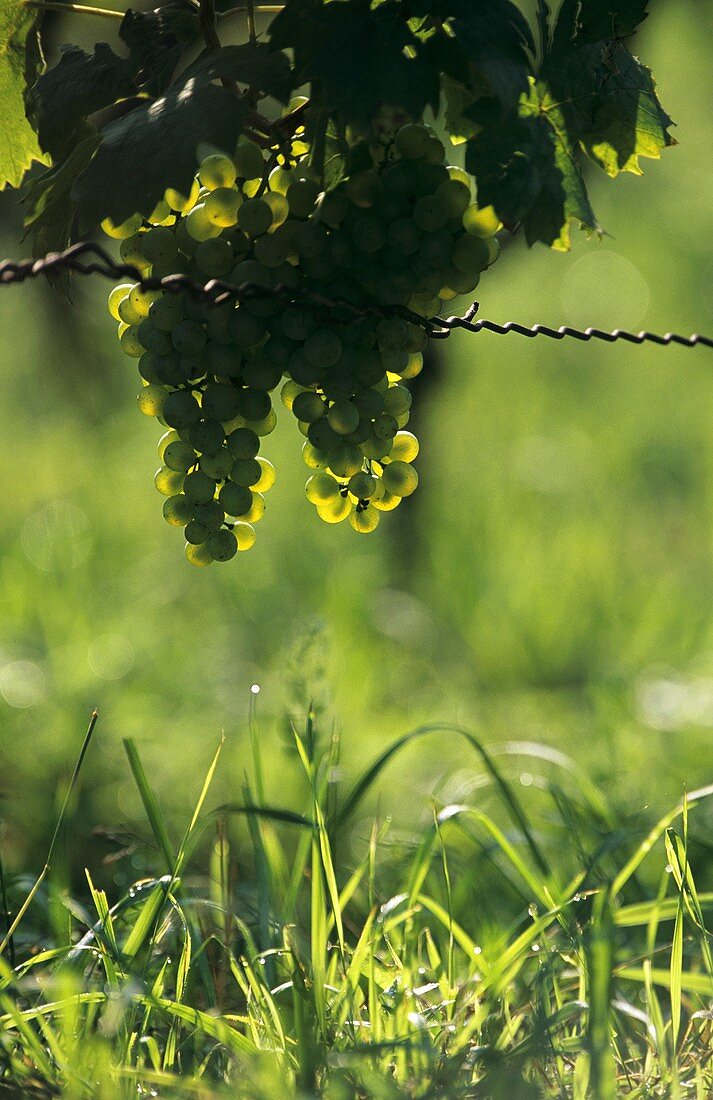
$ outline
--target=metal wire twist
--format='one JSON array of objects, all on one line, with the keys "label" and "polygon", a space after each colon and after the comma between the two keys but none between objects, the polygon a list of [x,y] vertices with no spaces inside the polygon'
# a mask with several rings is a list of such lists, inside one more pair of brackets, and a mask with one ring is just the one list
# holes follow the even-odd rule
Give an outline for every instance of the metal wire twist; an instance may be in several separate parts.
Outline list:
[{"label": "metal wire twist", "polygon": [[282,285],[272,288],[251,284],[235,285],[216,278],[202,284],[183,274],[173,274],[161,278],[143,275],[134,265],[116,262],[100,245],[90,242],[80,242],[61,252],[50,253],[42,258],[0,262],[0,285],[19,283],[42,276],[52,277],[64,272],[84,275],[97,274],[114,280],[126,278],[140,284],[143,289],[178,293],[186,291],[196,298],[217,306],[229,300],[247,301],[271,296],[287,303],[296,303],[334,318],[341,310],[344,320],[353,322],[370,315],[401,317],[425,329],[433,339],[445,339],[457,328],[476,333],[487,331],[502,335],[513,332],[530,339],[540,335],[557,340],[571,338],[584,342],[595,339],[611,343],[621,340],[638,345],[649,342],[659,346],[674,344],[685,347],[703,346],[713,349],[713,339],[700,334],[685,336],[674,333],[661,335],[644,330],[636,333],[621,329],[607,331],[592,327],[582,330],[565,325],[555,329],[541,324],[526,326],[512,321],[501,324],[482,318],[475,320],[480,305],[476,301],[463,316],[425,318],[402,306],[383,304],[372,300],[362,307],[339,295],[329,296],[307,288],[293,288]]}]

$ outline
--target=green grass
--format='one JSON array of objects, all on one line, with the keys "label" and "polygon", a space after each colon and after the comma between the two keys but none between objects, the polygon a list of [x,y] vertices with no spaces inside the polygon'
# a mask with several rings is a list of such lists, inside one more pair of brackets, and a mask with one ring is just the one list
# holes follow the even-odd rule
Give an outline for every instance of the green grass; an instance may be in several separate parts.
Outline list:
[{"label": "green grass", "polygon": [[[420,728],[393,743],[346,791],[334,778],[340,747],[334,738],[326,749],[311,714],[303,732],[293,731],[304,798],[298,810],[263,803],[259,790],[263,760],[256,731],[252,779],[244,779],[242,800],[208,808],[223,743],[218,745],[180,839],[164,816],[133,742],[126,741],[127,758],[148,820],[141,839],[152,873],[110,898],[87,871],[88,897],[82,902],[63,890],[50,850],[45,870],[24,899],[17,883],[6,901],[14,918],[0,948],[0,1087],[16,1095],[118,1098],[138,1095],[261,1098],[284,1096],[351,1098],[448,1097],[708,1097],[713,1089],[710,1000],[713,993],[713,961],[707,924],[713,893],[698,893],[689,858],[688,821],[713,793],[713,787],[694,792],[647,828],[621,825],[583,774],[566,756],[554,760],[543,788],[551,812],[533,817],[527,795],[508,780],[498,759],[460,727]],[[360,818],[368,791],[417,739],[427,736],[464,741],[484,796],[474,803],[431,801],[421,833],[407,838],[390,817]],[[531,758],[540,769],[549,752],[531,745]]]}]

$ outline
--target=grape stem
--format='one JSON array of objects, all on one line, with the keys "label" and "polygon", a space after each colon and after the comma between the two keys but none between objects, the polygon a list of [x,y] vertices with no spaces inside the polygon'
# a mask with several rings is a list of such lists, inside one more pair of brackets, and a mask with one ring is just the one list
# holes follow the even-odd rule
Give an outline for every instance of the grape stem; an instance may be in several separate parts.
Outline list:
[{"label": "grape stem", "polygon": [[88,15],[106,18],[123,20],[125,12],[115,10],[72,3],[63,3],[58,0],[23,0],[23,6],[33,7],[42,10]]}]

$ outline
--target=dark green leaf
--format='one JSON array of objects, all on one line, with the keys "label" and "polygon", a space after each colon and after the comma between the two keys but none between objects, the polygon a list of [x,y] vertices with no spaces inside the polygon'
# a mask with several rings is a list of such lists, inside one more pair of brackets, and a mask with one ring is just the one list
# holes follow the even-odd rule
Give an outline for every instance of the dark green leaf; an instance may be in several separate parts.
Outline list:
[{"label": "dark green leaf", "polygon": [[145,12],[127,11],[119,30],[119,35],[129,49],[131,61],[139,84],[153,95],[159,95],[165,90],[183,51],[188,46],[200,40],[201,32],[195,9],[181,0],[175,0],[151,11]]},{"label": "dark green leaf", "polygon": [[72,191],[72,197],[79,208],[82,226],[89,227],[109,215],[116,221],[123,221],[137,211],[147,216],[169,186],[188,192],[197,164],[197,145],[203,141],[227,152],[233,149],[249,109],[245,102],[224,88],[192,80],[173,86],[165,96],[111,123],[103,130],[99,147],[89,166],[78,178]]},{"label": "dark green leaf", "polygon": [[559,12],[554,36],[556,40],[575,39],[582,44],[623,37],[632,34],[636,28],[647,16],[648,0],[566,0]]},{"label": "dark green leaf", "polygon": [[[76,212],[70,193],[75,177],[87,166],[99,141],[99,133],[86,122],[75,136],[75,144],[69,156],[59,164],[44,171],[30,180],[25,189],[24,199],[27,210],[25,225],[33,233],[33,254],[37,256],[64,249],[70,242],[72,225]],[[68,275],[62,278],[68,283]]]},{"label": "dark green leaf", "polygon": [[533,83],[527,96],[522,98],[517,113],[505,127],[494,105],[487,103],[479,105],[477,117],[483,128],[481,133],[468,144],[466,164],[477,180],[478,199],[482,206],[492,204],[505,224],[512,228],[522,223],[528,244],[540,241],[559,249],[569,248],[569,224],[573,219],[592,232],[598,227],[574,153],[561,109],[543,85]]},{"label": "dark green leaf", "polygon": [[39,78],[28,96],[28,113],[36,119],[40,144],[55,159],[59,158],[74,141],[76,128],[81,120],[121,99],[135,94],[136,89],[132,80],[132,66],[129,60],[118,56],[106,42],[98,42],[92,55],[75,46],[64,47],[58,63]]},{"label": "dark green leaf", "polygon": [[204,51],[179,77],[184,86],[192,79],[202,83],[223,78],[228,78],[286,103],[292,90],[292,76],[289,61],[285,54],[273,50],[264,43],[252,42],[241,45],[227,46],[220,49]]},{"label": "dark green leaf", "polygon": [[660,105],[650,72],[618,41],[599,43],[552,54],[545,71],[552,94],[559,100],[571,134],[579,140],[583,149],[613,177],[623,170],[640,174],[639,156],[658,158],[661,150],[674,142],[667,131],[672,121]]},{"label": "dark green leaf", "polygon": [[400,6],[388,0],[373,9],[364,0],[349,0],[324,6],[309,0],[298,0],[287,7],[275,20],[271,32],[272,45],[294,49],[298,83],[311,82],[319,105],[348,122],[367,124],[382,104],[398,105],[417,118],[428,105],[438,107],[439,73],[421,42],[410,30]]},{"label": "dark green leaf", "polygon": [[42,160],[42,154],[33,128],[26,116],[24,97],[26,85],[33,83],[41,64],[41,57],[37,32],[37,12],[18,0],[0,0],[0,189],[7,185],[18,186],[33,160]]}]

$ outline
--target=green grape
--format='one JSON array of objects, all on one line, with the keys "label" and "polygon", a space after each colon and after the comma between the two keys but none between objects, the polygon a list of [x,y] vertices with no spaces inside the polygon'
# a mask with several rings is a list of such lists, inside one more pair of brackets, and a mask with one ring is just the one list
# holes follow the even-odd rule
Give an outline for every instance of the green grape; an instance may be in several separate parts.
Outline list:
[{"label": "green grape", "polygon": [[384,409],[384,397],[380,392],[373,389],[366,389],[354,397],[354,404],[362,415],[370,419],[377,417]]},{"label": "green grape", "polygon": [[390,511],[395,509],[401,502],[401,497],[384,490],[381,495],[371,501],[373,507],[380,511]]},{"label": "green grape", "polygon": [[206,372],[206,364],[203,356],[180,355],[179,358],[179,368],[184,381],[189,381],[202,378]]},{"label": "green grape", "polygon": [[191,184],[190,190],[187,195],[173,188],[167,188],[165,192],[165,199],[169,207],[177,213],[185,214],[197,203],[200,189],[198,181],[194,179]]},{"label": "green grape", "polygon": [[289,205],[284,195],[274,191],[265,193],[262,197],[263,201],[269,205],[272,212],[272,227],[270,231],[272,234],[279,228],[283,226],[289,215]]},{"label": "green grape", "polygon": [[386,491],[396,496],[403,497],[411,495],[418,486],[418,473],[410,463],[400,460],[394,460],[383,468],[382,479]]},{"label": "green grape", "polygon": [[154,476],[154,484],[159,493],[167,497],[170,497],[180,493],[183,487],[184,479],[184,474],[176,470],[170,469],[166,466],[161,466],[156,472]]},{"label": "green grape", "polygon": [[253,491],[251,505],[248,511],[244,514],[243,518],[247,523],[254,524],[261,520],[265,513],[266,507],[266,503],[262,493]]},{"label": "green grape", "polygon": [[172,350],[172,343],[171,338],[166,332],[162,332],[155,328],[151,320],[147,317],[141,321],[136,331],[141,345],[147,350],[159,356],[168,355]]},{"label": "green grape", "polygon": [[201,272],[211,278],[220,278],[228,274],[234,266],[233,252],[229,242],[221,238],[214,238],[200,242],[195,252],[195,261]]},{"label": "green grape", "polygon": [[396,149],[401,156],[408,160],[420,160],[426,156],[431,138],[426,127],[416,123],[409,123],[400,128],[397,133],[394,142]]},{"label": "green grape", "polygon": [[348,478],[360,471],[363,464],[363,453],[358,445],[341,442],[334,448],[330,449],[329,456],[329,468],[337,477]]},{"label": "green grape", "polygon": [[220,188],[232,188],[235,183],[237,176],[236,168],[232,160],[225,155],[216,153],[206,157],[201,161],[198,176],[201,185],[211,191]]},{"label": "green grape", "polygon": [[200,417],[201,411],[199,404],[190,392],[178,390],[166,395],[161,414],[169,426],[178,429],[190,428]]},{"label": "green grape", "polygon": [[341,522],[349,516],[352,510],[352,506],[351,502],[347,496],[340,495],[327,503],[318,505],[316,510],[320,519],[327,523],[334,524]]},{"label": "green grape", "polygon": [[412,395],[406,387],[397,384],[389,388],[384,396],[385,408],[385,412],[390,416],[397,418],[401,416],[410,409],[412,401]]},{"label": "green grape", "polygon": [[290,252],[290,242],[288,236],[283,233],[275,232],[263,235],[255,241],[254,252],[256,261],[267,268],[277,268],[285,262]]},{"label": "green grape", "polygon": [[281,326],[284,333],[289,339],[296,341],[304,341],[314,328],[314,324],[312,319],[306,310],[302,310],[296,307],[288,307],[284,312],[281,318]]},{"label": "green grape", "polygon": [[215,224],[209,217],[204,203],[198,203],[189,213],[181,224],[185,227],[185,233],[197,243],[214,237],[219,237],[222,231],[220,226]]},{"label": "green grape", "polygon": [[299,389],[291,404],[291,410],[298,419],[304,422],[311,423],[320,419],[326,413],[326,407],[323,398],[318,394],[313,391]]},{"label": "green grape", "polygon": [[[295,399],[298,395],[307,391],[297,383],[292,380],[288,380],[284,384],[281,389],[280,395],[282,403],[288,410],[292,411]],[[304,419],[299,417],[297,419]]]},{"label": "green grape", "polygon": [[313,446],[319,450],[329,452],[341,443],[341,436],[331,426],[328,422],[326,417],[309,424],[307,431],[307,438]]},{"label": "green grape", "polygon": [[203,395],[202,406],[204,418],[220,421],[224,423],[234,418],[239,410],[238,394],[234,387],[225,383],[211,383],[206,388]]},{"label": "green grape", "polygon": [[256,456],[259,450],[260,444],[259,437],[250,429],[245,427],[241,427],[230,433],[227,439],[227,446],[231,454],[235,458],[250,459]]},{"label": "green grape", "polygon": [[206,218],[213,224],[223,229],[236,226],[238,218],[238,212],[243,200],[239,192],[231,188],[218,188],[206,196],[204,205]]},{"label": "green grape", "polygon": [[249,488],[255,485],[260,481],[263,472],[259,462],[254,458],[245,459],[239,458],[234,461],[231,471],[230,477],[237,485]]},{"label": "green grape", "polygon": [[302,448],[302,454],[303,460],[308,467],[312,469],[323,469],[327,467],[329,462],[329,458],[328,453],[316,449],[307,439]]},{"label": "green grape", "polygon": [[137,233],[141,227],[143,219],[139,213],[132,215],[123,222],[117,224],[110,218],[105,218],[101,223],[102,230],[110,237],[121,240],[126,239]]},{"label": "green grape", "polygon": [[244,516],[250,511],[253,501],[251,492],[249,488],[229,480],[224,483],[219,492],[218,499],[220,504],[229,516]]},{"label": "green grape", "polygon": [[269,270],[267,268],[253,260],[245,260],[236,265],[231,274],[231,281],[238,286],[254,286],[266,289],[271,289],[272,283]]},{"label": "green grape", "polygon": [[216,488],[214,480],[201,470],[196,470],[187,474],[184,483],[184,494],[195,503],[206,503],[213,500]]},{"label": "green grape", "polygon": [[380,515],[375,506],[370,504],[364,509],[357,508],[350,513],[348,518],[351,526],[356,531],[360,533],[369,533],[376,529],[380,521]]},{"label": "green grape", "polygon": [[245,200],[238,211],[238,225],[249,237],[254,238],[266,233],[271,227],[273,219],[273,213],[270,205],[261,198],[251,198]]},{"label": "green grape", "polygon": [[237,522],[233,528],[233,533],[236,539],[238,550],[243,551],[250,549],[254,545],[256,538],[255,531],[251,524],[246,522]]},{"label": "green grape", "polygon": [[281,380],[283,372],[280,367],[269,363],[257,357],[246,363],[243,373],[243,382],[253,390],[273,391]]},{"label": "green grape", "polygon": [[148,316],[154,328],[169,333],[183,319],[183,307],[182,302],[178,295],[172,294],[166,294],[152,302],[149,309]]},{"label": "green grape", "polygon": [[205,502],[196,503],[194,507],[194,517],[197,522],[211,530],[216,530],[221,527],[225,519],[225,513],[223,508],[216,499],[212,499]]},{"label": "green grape", "polygon": [[336,432],[341,435],[345,435],[355,431],[359,423],[360,419],[359,411],[356,406],[349,401],[339,401],[332,405],[328,412],[327,417],[330,427]]},{"label": "green grape", "polygon": [[190,520],[186,526],[184,534],[187,542],[196,546],[205,543],[210,533],[210,529],[204,525],[194,520]]},{"label": "green grape", "polygon": [[214,375],[232,378],[240,376],[242,372],[243,362],[240,352],[231,344],[224,345],[211,342],[207,348],[207,354],[210,371]]},{"label": "green grape", "polygon": [[454,267],[464,274],[468,275],[482,271],[488,264],[488,248],[486,242],[477,236],[465,235],[457,240],[454,246],[452,256],[452,263]]},{"label": "green grape", "polygon": [[[454,297],[460,294],[470,294],[478,286],[480,279],[479,273],[463,274],[457,267],[448,267],[444,273],[444,277],[446,285],[451,291]],[[444,296],[439,289],[439,296],[444,297]]]},{"label": "green grape", "polygon": [[214,560],[209,551],[206,544],[196,545],[187,542],[185,546],[185,555],[188,562],[194,566],[199,567],[204,567],[212,564]]},{"label": "green grape", "polygon": [[354,376],[355,380],[364,386],[375,386],[384,376],[384,371],[380,357],[376,352],[370,352],[362,355],[354,372]]},{"label": "green grape", "polygon": [[319,185],[313,180],[306,179],[292,182],[285,193],[290,212],[294,217],[306,218],[313,212],[320,190]]},{"label": "green grape", "polygon": [[492,265],[500,254],[500,243],[496,237],[491,237],[487,239],[488,251],[488,266]]},{"label": "green grape", "polygon": [[382,180],[374,170],[364,169],[353,174],[346,182],[345,188],[347,197],[351,203],[360,208],[368,208],[374,205],[383,190]]},{"label": "green grape", "polygon": [[262,493],[266,492],[273,487],[276,477],[276,473],[274,465],[268,460],[259,456],[256,460],[260,466],[261,472],[259,479],[252,487],[256,491]]},{"label": "green grape", "polygon": [[313,386],[319,379],[320,370],[308,360],[303,351],[299,348],[290,358],[288,366],[288,371],[294,381],[302,387],[307,388]]},{"label": "green grape", "polygon": [[391,459],[410,463],[416,458],[419,452],[419,443],[416,437],[411,433],[407,431],[398,431],[394,438],[393,445],[390,454]]},{"label": "green grape", "polygon": [[360,500],[369,498],[373,496],[377,487],[377,479],[365,471],[360,471],[352,476],[349,480],[348,485],[349,492],[355,497]]},{"label": "green grape", "polygon": [[368,459],[379,461],[390,453],[393,441],[391,437],[385,439],[381,439],[372,433],[361,445],[361,450],[364,456]]},{"label": "green grape", "polygon": [[312,504],[323,505],[328,504],[340,497],[342,485],[330,474],[321,470],[307,479],[305,490],[307,498]]},{"label": "green grape", "polygon": [[152,304],[161,298],[161,292],[156,290],[144,290],[139,284],[135,284],[130,291],[128,297],[137,315],[142,318],[148,316]]},{"label": "green grape", "polygon": [[167,498],[163,506],[163,516],[170,525],[175,526],[185,526],[193,517],[194,506],[192,501],[182,494],[177,494]]},{"label": "green grape", "polygon": [[146,350],[139,337],[137,326],[128,326],[120,330],[119,342],[124,353],[131,358],[141,358]]},{"label": "green grape", "polygon": [[207,476],[215,481],[221,481],[228,477],[231,473],[234,460],[232,456],[226,448],[222,448],[215,452],[210,454],[203,454],[200,459],[200,468]]},{"label": "green grape", "polygon": [[406,365],[399,373],[403,380],[408,380],[413,378],[420,374],[423,368],[423,356],[418,353],[413,353],[408,356],[408,360]]},{"label": "green grape", "polygon": [[262,178],[265,166],[261,149],[256,143],[246,139],[241,139],[238,143],[234,157],[234,163],[238,176],[248,180],[253,180]]},{"label": "green grape", "polygon": [[478,237],[486,238],[494,235],[502,225],[492,205],[481,208],[471,204],[465,211],[462,218],[463,227],[468,233]]},{"label": "green grape", "polygon": [[343,348],[342,342],[336,332],[332,329],[318,329],[306,338],[303,351],[306,358],[315,366],[328,368],[334,366],[340,358]]},{"label": "green grape", "polygon": [[[247,348],[257,346],[265,336],[265,326],[260,320],[247,311],[243,305],[234,310],[228,322],[228,331],[233,344],[238,348]],[[249,261],[238,266],[247,267],[249,262],[254,268],[259,266]],[[252,282],[252,279],[243,280],[243,282]]]},{"label": "green grape", "polygon": [[268,393],[264,391],[248,389],[242,389],[238,395],[239,405],[239,413],[248,421],[259,421],[263,419],[267,416],[272,406],[270,397]]},{"label": "green grape", "polygon": [[178,248],[174,233],[167,227],[156,226],[143,235],[141,245],[142,252],[148,262],[152,264],[157,263],[174,263],[178,256]]},{"label": "green grape", "polygon": [[222,424],[217,419],[200,419],[190,427],[188,441],[195,450],[204,454],[213,454],[222,447],[225,437]]},{"label": "green grape", "polygon": [[119,320],[125,324],[131,326],[138,326],[145,316],[137,311],[128,293],[119,304],[117,311],[119,316]]},{"label": "green grape", "polygon": [[225,529],[220,529],[209,534],[205,545],[212,558],[216,561],[228,561],[237,554],[238,546],[237,539],[232,531]]},{"label": "green grape", "polygon": [[146,220],[152,225],[171,225],[176,221],[172,214],[171,209],[165,198],[161,198]]},{"label": "green grape", "polygon": [[166,466],[175,471],[186,472],[196,463],[196,454],[192,446],[188,443],[181,440],[170,442],[163,453],[163,460]]},{"label": "green grape", "polygon": [[161,437],[157,445],[157,453],[160,460],[163,461],[163,457],[166,449],[169,443],[176,442],[181,438],[178,432],[173,429],[168,429]]},{"label": "green grape", "polygon": [[349,211],[349,203],[345,195],[339,191],[327,191],[323,196],[318,206],[320,220],[330,228],[335,229],[339,227],[347,216]]},{"label": "green grape", "polygon": [[328,242],[328,236],[323,226],[318,221],[310,220],[296,224],[293,234],[293,245],[300,259],[311,259],[319,256],[326,250]]},{"label": "green grape", "polygon": [[142,270],[146,269],[150,264],[143,255],[142,246],[146,234],[137,232],[131,236],[121,240],[119,251],[121,260],[125,263],[130,264]]},{"label": "green grape", "polygon": [[109,312],[113,318],[117,321],[121,320],[118,310],[120,304],[128,295],[135,284],[131,283],[122,283],[115,286],[109,294],[107,302]]},{"label": "green grape", "polygon": [[439,282],[439,276],[433,267],[451,264],[454,248],[454,242],[450,233],[445,228],[435,232],[426,234],[419,245],[418,259],[413,262],[413,270],[423,278],[433,275],[433,281],[427,285],[437,286]]},{"label": "green grape", "polygon": [[250,422],[249,427],[259,436],[265,436],[272,433],[277,425],[277,416],[274,408],[271,408],[267,415],[261,420]]},{"label": "green grape", "polygon": [[297,178],[294,172],[281,166],[276,166],[270,173],[268,178],[271,191],[280,194],[285,195],[293,179]]},{"label": "green grape", "polygon": [[383,412],[375,419],[372,431],[375,437],[382,440],[393,439],[398,429],[398,426],[395,418]]},{"label": "green grape", "polygon": [[140,410],[144,415],[156,417],[164,415],[165,407],[167,400],[167,392],[162,386],[150,384],[142,388],[137,397],[137,402]]},{"label": "green grape", "polygon": [[383,223],[376,215],[366,214],[356,220],[351,227],[351,239],[357,249],[368,254],[372,254],[381,250],[386,243],[386,233]]},{"label": "green grape", "polygon": [[386,235],[386,241],[388,249],[405,256],[413,255],[418,249],[422,234],[420,229],[411,218],[402,217],[392,222],[388,227]]},{"label": "green grape", "polygon": [[470,186],[458,179],[450,178],[439,185],[436,191],[436,197],[444,203],[449,219],[461,219],[470,205],[471,197]]}]

